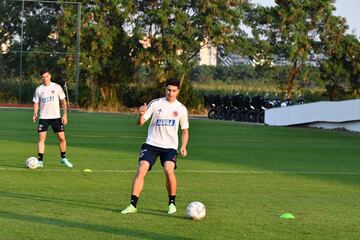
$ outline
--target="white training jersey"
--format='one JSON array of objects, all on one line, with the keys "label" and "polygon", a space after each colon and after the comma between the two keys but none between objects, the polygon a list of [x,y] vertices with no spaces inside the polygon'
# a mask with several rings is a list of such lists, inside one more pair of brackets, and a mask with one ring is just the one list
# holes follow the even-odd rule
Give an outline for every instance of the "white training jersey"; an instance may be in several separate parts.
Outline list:
[{"label": "white training jersey", "polygon": [[188,113],[186,107],[177,100],[171,103],[167,101],[165,97],[156,99],[150,102],[147,110],[143,117],[146,121],[152,116],[148,131],[148,135],[146,141],[147,144],[158,147],[177,150],[178,146],[178,128],[180,123],[181,129],[185,129],[189,128]]},{"label": "white training jersey", "polygon": [[54,119],[59,118],[61,117],[60,112],[60,101],[58,100],[62,100],[65,99],[65,94],[61,86],[55,83],[51,82],[50,85],[46,86],[47,85],[42,84],[36,88],[33,99],[34,104],[35,103],[39,103],[40,109],[40,119]]}]

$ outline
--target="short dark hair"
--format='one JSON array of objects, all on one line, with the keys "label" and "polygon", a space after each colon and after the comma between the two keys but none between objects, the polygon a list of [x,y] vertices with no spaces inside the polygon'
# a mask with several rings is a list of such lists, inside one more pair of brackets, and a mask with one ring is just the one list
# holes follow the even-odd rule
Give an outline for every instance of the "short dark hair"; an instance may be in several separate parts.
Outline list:
[{"label": "short dark hair", "polygon": [[168,85],[177,86],[180,90],[180,81],[176,78],[170,78],[168,79],[167,80],[165,86],[167,87]]},{"label": "short dark hair", "polygon": [[40,76],[42,76],[44,74],[48,72],[49,73],[50,73],[48,69],[42,69],[40,72]]}]

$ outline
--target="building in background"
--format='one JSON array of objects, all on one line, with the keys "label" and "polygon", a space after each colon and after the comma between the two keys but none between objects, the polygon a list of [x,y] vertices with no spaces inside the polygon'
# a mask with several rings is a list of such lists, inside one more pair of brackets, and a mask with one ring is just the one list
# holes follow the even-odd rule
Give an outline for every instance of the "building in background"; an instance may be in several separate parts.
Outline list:
[{"label": "building in background", "polygon": [[201,46],[199,54],[199,65],[217,66],[217,48],[213,46],[207,41],[207,43],[202,43]]}]

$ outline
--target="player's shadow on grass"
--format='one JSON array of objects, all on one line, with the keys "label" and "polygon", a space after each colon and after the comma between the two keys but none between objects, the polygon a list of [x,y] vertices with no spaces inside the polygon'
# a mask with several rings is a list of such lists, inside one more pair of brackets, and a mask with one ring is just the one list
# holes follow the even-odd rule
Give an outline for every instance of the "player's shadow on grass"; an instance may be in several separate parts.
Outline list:
[{"label": "player's shadow on grass", "polygon": [[178,212],[175,214],[168,214],[165,210],[151,209],[142,209],[138,211],[140,212],[138,213],[142,214],[153,215],[155,216],[168,217],[180,219],[187,219],[184,215]]},{"label": "player's shadow on grass", "polygon": [[26,168],[24,164],[16,163],[6,163],[0,162],[0,167],[9,167],[22,168]]},{"label": "player's shadow on grass", "polygon": [[67,199],[52,197],[51,198],[47,197],[28,194],[17,193],[0,191],[0,196],[3,197],[27,200],[39,202],[46,202],[50,203],[67,204],[73,206],[73,205],[78,206],[92,208],[103,210],[116,212],[120,210],[113,208],[100,207],[93,203],[81,201],[82,202],[71,200],[72,199]]},{"label": "player's shadow on grass", "polygon": [[27,215],[6,211],[0,210],[0,218],[11,220],[21,221],[25,222],[45,224],[59,227],[61,231],[64,227],[80,229],[81,230],[91,231],[118,235],[130,237],[134,238],[139,237],[143,239],[151,239],[158,240],[167,239],[184,240],[193,239],[186,237],[175,236],[159,233],[136,229],[131,229],[119,227],[115,227],[103,225],[87,223],[83,223],[74,221],[40,216]]}]

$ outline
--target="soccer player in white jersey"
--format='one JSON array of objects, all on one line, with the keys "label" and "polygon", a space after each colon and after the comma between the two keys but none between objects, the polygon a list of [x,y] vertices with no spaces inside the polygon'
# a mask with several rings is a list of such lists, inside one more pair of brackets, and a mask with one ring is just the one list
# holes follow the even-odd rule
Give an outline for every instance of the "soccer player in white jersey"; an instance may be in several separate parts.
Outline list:
[{"label": "soccer player in white jersey", "polygon": [[[38,117],[38,112],[40,112],[39,120],[38,125],[38,132],[39,136],[38,143],[38,167],[43,167],[43,157],[45,150],[45,143],[47,130],[50,124],[59,141],[60,155],[61,155],[60,162],[69,168],[73,167],[72,163],[66,158],[66,142],[64,126],[67,124],[67,108],[66,97],[63,90],[61,86],[51,81],[51,73],[47,70],[43,70],[40,72],[42,84],[36,88],[33,99],[34,104],[33,107],[34,111],[33,116],[33,122],[37,122],[36,121]],[[63,109],[63,114],[61,118],[60,109],[60,101]]]},{"label": "soccer player in white jersey", "polygon": [[145,143],[142,145],[139,157],[139,164],[137,172],[133,180],[130,205],[120,213],[126,214],[137,213],[137,202],[143,189],[145,176],[155,163],[159,155],[166,177],[166,187],[169,195],[168,214],[172,214],[176,213],[175,201],[177,184],[175,174],[178,143],[178,128],[180,123],[182,131],[180,153],[184,158],[187,154],[187,147],[189,136],[188,127],[189,129],[188,114],[186,107],[177,100],[180,89],[180,83],[176,78],[167,79],[166,86],[166,96],[162,98],[156,99],[150,102],[148,106],[145,104],[139,108],[139,115],[137,121],[137,125],[143,125],[152,116],[148,131],[148,135]]}]

